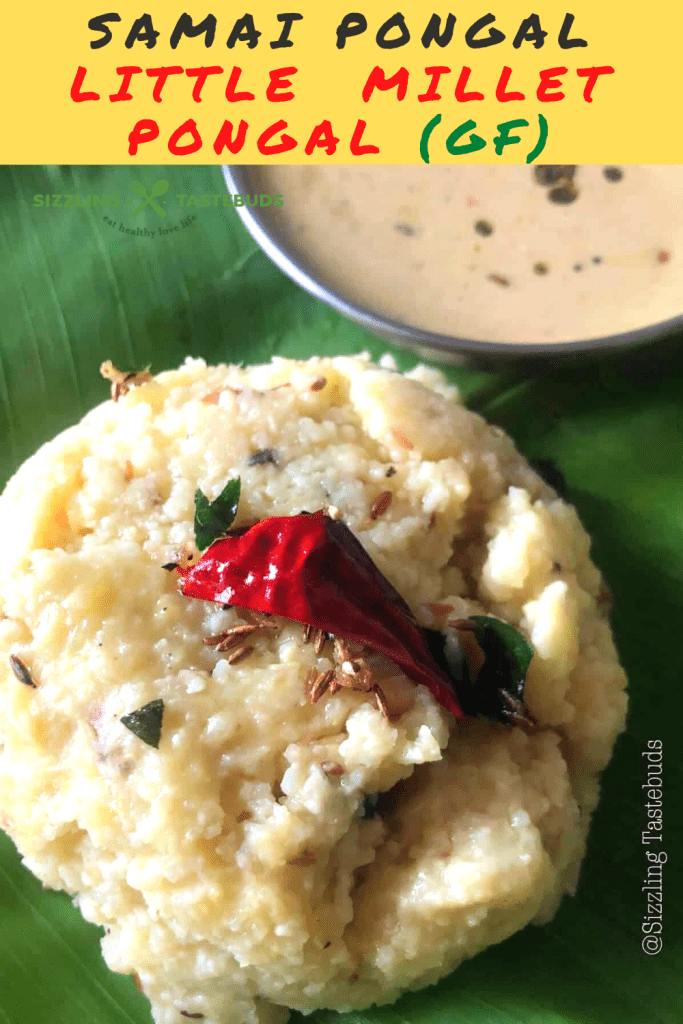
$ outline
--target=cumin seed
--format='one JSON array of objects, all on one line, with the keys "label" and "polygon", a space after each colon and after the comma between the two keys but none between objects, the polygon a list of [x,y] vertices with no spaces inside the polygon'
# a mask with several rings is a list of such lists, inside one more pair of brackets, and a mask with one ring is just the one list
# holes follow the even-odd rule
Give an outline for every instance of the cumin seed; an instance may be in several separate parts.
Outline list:
[{"label": "cumin seed", "polygon": [[321,629],[317,629],[314,634],[314,650],[317,656],[321,654],[327,640],[327,634]]},{"label": "cumin seed", "polygon": [[243,810],[245,811],[240,812],[235,819],[237,823],[241,823],[245,821],[250,820],[252,816],[251,812],[247,810]]},{"label": "cumin seed", "polygon": [[9,663],[16,678],[23,684],[32,688],[38,688],[32,676],[30,671],[21,659],[15,655],[9,655]]},{"label": "cumin seed", "polygon": [[221,644],[227,635],[227,633],[218,633],[213,637],[205,637],[202,641],[205,647],[217,647],[220,642]]},{"label": "cumin seed", "polygon": [[304,685],[304,692],[305,696],[310,697],[311,691],[313,686],[317,679],[320,673],[315,667],[310,669],[306,681]]},{"label": "cumin seed", "polygon": [[376,520],[387,512],[393,500],[393,493],[387,490],[380,493],[373,503],[370,510],[370,517],[372,520]]},{"label": "cumin seed", "polygon": [[239,633],[239,634],[226,636],[215,645],[215,649],[217,653],[224,653],[240,646],[250,633],[244,634]]},{"label": "cumin seed", "polygon": [[229,665],[233,665],[239,662],[245,658],[254,650],[253,646],[244,646],[238,648],[228,657],[227,661]]},{"label": "cumin seed", "polygon": [[278,623],[264,619],[254,623],[242,623],[216,635],[205,637],[202,641],[204,645],[215,647],[217,652],[223,653],[240,643],[245,639],[261,629],[279,629]]},{"label": "cumin seed", "polygon": [[335,637],[333,645],[334,656],[338,663],[342,663],[351,660],[351,653],[346,642],[340,638]]},{"label": "cumin seed", "polygon": [[304,644],[308,644],[311,641],[312,627],[310,624],[303,624],[302,636]]},{"label": "cumin seed", "polygon": [[522,727],[525,731],[529,732],[536,728],[538,724],[536,720],[530,713],[523,702],[511,694],[503,688],[498,688],[496,692],[498,696],[506,706],[507,715],[512,724]]},{"label": "cumin seed", "polygon": [[386,471],[385,476],[386,478],[390,478],[395,475],[397,471],[396,470],[394,466],[390,466]]},{"label": "cumin seed", "polygon": [[178,562],[169,562],[162,565],[161,568],[167,571],[171,571],[175,570],[178,566]]},{"label": "cumin seed", "polygon": [[260,627],[256,624],[245,623],[230,628],[222,633],[215,636],[204,638],[203,643],[209,646],[213,646],[221,643],[229,637],[233,637],[248,636]]},{"label": "cumin seed", "polygon": [[321,377],[312,383],[310,390],[316,392],[324,389],[327,384],[327,380],[325,377]]},{"label": "cumin seed", "polygon": [[288,864],[294,866],[309,867],[316,863],[317,859],[316,855],[309,851],[305,850],[299,855],[287,861]]},{"label": "cumin seed", "polygon": [[410,440],[399,430],[395,428],[391,428],[391,433],[394,439],[399,446],[409,451],[414,449],[414,446]]},{"label": "cumin seed", "polygon": [[311,688],[310,695],[310,699],[311,703],[316,703],[323,695],[328,688],[331,681],[334,676],[334,670],[330,669],[323,672],[319,673]]},{"label": "cumin seed", "polygon": [[348,662],[343,664],[341,673],[337,675],[339,685],[356,691],[366,693],[373,690],[373,678],[372,673],[363,659],[358,659],[353,662]]},{"label": "cumin seed", "polygon": [[326,681],[324,672],[317,674],[312,682],[309,693],[311,704],[316,703],[327,689]]},{"label": "cumin seed", "polygon": [[229,631],[228,635],[216,646],[217,653],[223,653],[238,646],[259,628],[255,625],[253,626],[248,626],[244,629],[236,626],[235,632]]},{"label": "cumin seed", "polygon": [[492,281],[502,287],[508,287],[511,283],[509,278],[503,276],[498,274],[493,273],[488,275],[488,280]]},{"label": "cumin seed", "polygon": [[192,1019],[204,1019],[205,1015],[201,1013],[197,1012],[198,1013],[192,1013],[181,1009],[180,1014],[185,1017]]},{"label": "cumin seed", "polygon": [[385,695],[381,688],[378,684],[375,684],[373,688],[373,692],[376,705],[378,709],[386,719],[390,719],[390,716],[388,706]]}]

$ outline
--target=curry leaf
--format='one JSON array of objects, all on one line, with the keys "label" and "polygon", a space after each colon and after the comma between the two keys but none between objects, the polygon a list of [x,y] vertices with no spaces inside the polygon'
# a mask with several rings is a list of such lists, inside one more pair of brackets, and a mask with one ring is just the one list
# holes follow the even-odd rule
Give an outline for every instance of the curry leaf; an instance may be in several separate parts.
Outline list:
[{"label": "curry leaf", "polygon": [[144,742],[149,745],[158,749],[161,735],[164,706],[163,699],[155,699],[137,710],[121,717],[122,724]]},{"label": "curry leaf", "polygon": [[514,627],[496,618],[485,616],[472,616],[469,621],[474,623],[475,648],[484,655],[484,662],[473,677],[464,640],[473,633],[459,634],[457,629],[449,627],[443,632],[428,629],[422,630],[430,652],[440,666],[449,676],[461,707],[466,715],[474,717],[481,715],[495,721],[501,721],[507,724],[529,719],[523,704],[524,684],[534,648]]},{"label": "curry leaf", "polygon": [[195,512],[194,523],[195,537],[198,548],[203,551],[209,547],[218,539],[226,534],[233,522],[236,515],[240,496],[241,484],[240,477],[229,480],[217,498],[211,503],[199,488],[195,494]]},{"label": "curry leaf", "polygon": [[496,618],[476,615],[469,618],[475,625],[475,637],[485,656],[486,660],[479,674],[478,682],[488,688],[501,687],[518,698],[523,698],[526,675],[534,653],[533,647],[518,630],[509,624]]}]

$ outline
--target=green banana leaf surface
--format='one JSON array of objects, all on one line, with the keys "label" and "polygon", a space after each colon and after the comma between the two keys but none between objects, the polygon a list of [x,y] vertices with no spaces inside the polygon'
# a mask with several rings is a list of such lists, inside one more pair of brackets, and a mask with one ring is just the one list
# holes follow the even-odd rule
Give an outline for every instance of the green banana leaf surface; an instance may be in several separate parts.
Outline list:
[{"label": "green banana leaf surface", "polygon": [[[567,479],[570,498],[594,539],[593,554],[615,594],[612,623],[630,682],[629,725],[603,778],[603,799],[595,816],[578,894],[566,899],[551,925],[529,928],[471,960],[438,985],[401,999],[393,1006],[340,1015],[326,1010],[305,1018],[312,1024],[675,1024],[683,1022],[683,1000],[681,707],[683,682],[683,347],[678,337],[629,356],[613,355],[585,364],[511,378],[510,373],[448,369],[470,405],[509,432],[525,456],[553,460]],[[298,357],[369,350],[377,358],[389,347],[303,292],[268,261],[221,199],[194,207],[176,196],[222,197],[226,190],[219,168],[121,167],[0,167],[0,485],[41,444],[109,395],[98,369],[105,358],[124,368],[170,369],[191,354],[212,361],[263,361],[275,354]],[[150,1024],[149,1006],[130,978],[108,972],[99,954],[99,929],[84,922],[65,894],[44,890],[23,865],[11,841],[0,832],[0,1024]],[[663,742],[664,829],[661,847],[669,855],[664,870],[663,947],[649,956],[641,948],[647,862],[640,836],[646,817],[644,745],[651,738]],[[34,196],[111,196],[103,205],[37,205]],[[396,350],[399,367],[410,368],[417,358]]]}]

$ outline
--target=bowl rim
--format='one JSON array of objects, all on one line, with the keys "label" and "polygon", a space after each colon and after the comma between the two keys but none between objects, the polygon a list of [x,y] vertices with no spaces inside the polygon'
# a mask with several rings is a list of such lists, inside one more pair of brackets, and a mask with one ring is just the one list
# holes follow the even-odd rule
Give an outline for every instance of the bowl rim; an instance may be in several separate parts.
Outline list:
[{"label": "bowl rim", "polygon": [[[477,357],[498,356],[510,359],[532,359],[540,357],[584,354],[625,350],[670,335],[683,327],[683,312],[665,320],[626,332],[567,342],[562,341],[545,343],[480,341],[422,330],[388,318],[352,301],[314,276],[299,252],[267,226],[268,207],[246,205],[234,207],[247,231],[276,266],[305,291],[378,335],[410,345],[416,344],[451,355],[462,353]],[[249,195],[250,172],[265,165],[240,164],[221,166],[229,194]]]}]

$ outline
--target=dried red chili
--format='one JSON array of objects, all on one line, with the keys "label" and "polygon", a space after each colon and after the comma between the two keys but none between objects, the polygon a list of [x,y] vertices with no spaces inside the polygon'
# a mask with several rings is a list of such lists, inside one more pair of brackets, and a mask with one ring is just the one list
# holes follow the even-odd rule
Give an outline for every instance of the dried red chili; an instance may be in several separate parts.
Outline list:
[{"label": "dried red chili", "polygon": [[380,571],[347,526],[321,513],[263,519],[240,536],[227,537],[212,544],[197,564],[176,570],[183,579],[182,592],[187,596],[250,609],[295,620],[380,652],[398,664],[409,678],[426,686],[438,702],[458,718],[464,717],[451,682],[430,653],[422,631],[407,604]]}]

